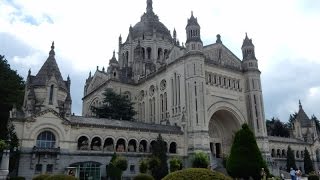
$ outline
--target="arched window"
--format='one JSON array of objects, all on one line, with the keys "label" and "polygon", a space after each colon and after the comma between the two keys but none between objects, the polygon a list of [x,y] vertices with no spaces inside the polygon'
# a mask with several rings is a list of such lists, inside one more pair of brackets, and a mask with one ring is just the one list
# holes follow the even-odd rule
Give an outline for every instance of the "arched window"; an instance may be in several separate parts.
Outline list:
[{"label": "arched window", "polygon": [[53,95],[54,85],[51,85],[50,88],[49,100],[49,104],[53,104]]},{"label": "arched window", "polygon": [[102,145],[101,140],[99,137],[94,137],[91,142],[91,150],[97,151],[101,150],[101,143]]},{"label": "arched window", "polygon": [[78,140],[78,150],[89,150],[89,141],[87,137],[85,136],[81,136]]},{"label": "arched window", "polygon": [[286,156],[286,152],[283,148],[282,153],[282,157],[285,158]]},{"label": "arched window", "polygon": [[142,48],[142,59],[145,59],[145,50],[146,49]]},{"label": "arched window", "polygon": [[277,157],[280,157],[280,149],[277,149]]},{"label": "arched window", "polygon": [[107,138],[104,143],[104,147],[103,147],[105,151],[114,151],[114,143],[112,138]]},{"label": "arched window", "polygon": [[153,152],[154,146],[155,148],[156,141],[154,139],[152,142],[151,140],[150,147],[149,151],[152,152]]},{"label": "arched window", "polygon": [[152,50],[149,46],[147,49],[147,59],[151,59],[151,54]]},{"label": "arched window", "polygon": [[172,142],[171,144],[170,142],[169,153],[176,153],[177,151],[176,152],[177,146],[175,142]]},{"label": "arched window", "polygon": [[45,132],[40,133],[37,138],[36,146],[42,148],[54,148],[55,146],[56,140],[55,136],[52,132],[48,131],[43,131]]},{"label": "arched window", "polygon": [[125,140],[121,138],[121,139],[118,140],[116,146],[116,151],[119,152],[125,152],[126,148],[126,144],[125,146],[126,143]]},{"label": "arched window", "polygon": [[142,140],[141,142],[140,140],[139,148],[139,152],[146,152],[147,148],[147,141],[146,140]]},{"label": "arched window", "polygon": [[128,65],[129,53],[130,52],[126,51],[126,56],[124,65],[125,65],[126,68]]},{"label": "arched window", "polygon": [[158,50],[158,55],[157,59],[160,60],[162,60],[162,49],[160,47]]},{"label": "arched window", "polygon": [[296,158],[299,158],[299,151],[296,151]]},{"label": "arched window", "polygon": [[276,156],[275,155],[275,149],[272,149],[271,156],[272,157]]},{"label": "arched window", "polygon": [[128,144],[128,152],[136,152],[136,149],[137,145],[136,140],[132,139],[131,139]]}]

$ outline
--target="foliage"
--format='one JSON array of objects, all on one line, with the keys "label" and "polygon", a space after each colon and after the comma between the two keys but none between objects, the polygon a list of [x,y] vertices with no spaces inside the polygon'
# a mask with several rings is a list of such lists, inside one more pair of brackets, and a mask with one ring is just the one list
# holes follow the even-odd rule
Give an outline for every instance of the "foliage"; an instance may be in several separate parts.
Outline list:
[{"label": "foliage", "polygon": [[182,160],[180,158],[176,157],[172,158],[169,162],[170,166],[170,172],[172,172],[177,171],[182,169]]},{"label": "foliage", "polygon": [[200,151],[196,151],[194,155],[193,154],[192,163],[192,167],[195,168],[207,168],[209,164],[209,159],[208,154],[204,153],[206,152]]},{"label": "foliage", "polygon": [[19,176],[15,177],[10,177],[10,180],[25,180],[27,178],[24,177]]},{"label": "foliage", "polygon": [[154,180],[154,179],[151,175],[142,173],[139,174],[132,179],[134,180]]},{"label": "foliage", "polygon": [[271,120],[266,120],[266,124],[267,130],[268,135],[273,136],[288,137],[290,136],[289,129],[288,125],[282,122],[278,119],[273,117]]},{"label": "foliage", "polygon": [[290,129],[294,128],[293,125],[293,123],[296,118],[298,114],[297,112],[294,112],[296,113],[290,114],[288,122],[288,124],[287,124],[289,128],[292,128]]},{"label": "foliage", "polygon": [[18,76],[17,72],[11,69],[10,66],[4,56],[0,55],[0,109],[0,139],[7,139],[8,131],[7,127],[9,115],[9,111],[12,109],[13,105],[16,105],[18,109],[22,106],[24,94],[24,83],[23,79],[19,74]]},{"label": "foliage", "polygon": [[308,180],[319,180],[319,176],[315,174],[310,175],[308,176]]},{"label": "foliage", "polygon": [[62,174],[57,174],[55,175],[50,176],[44,180],[76,180],[78,179],[73,176],[66,175]]},{"label": "foliage", "polygon": [[204,168],[189,168],[187,169],[186,169],[174,172],[167,175],[163,180],[204,180],[232,180],[232,178],[226,176],[221,173],[214,171],[209,170]]},{"label": "foliage", "polygon": [[51,175],[47,174],[43,174],[36,176],[31,179],[33,180],[45,180],[46,179]]},{"label": "foliage", "polygon": [[222,159],[222,164],[224,168],[226,168],[227,160],[228,160],[228,156],[226,155],[224,155]]},{"label": "foliage", "polygon": [[151,156],[151,158],[149,158],[148,163],[148,168],[150,171],[153,177],[155,177],[157,174],[157,172],[161,165],[161,162],[159,158],[155,156]]},{"label": "foliage", "polygon": [[292,147],[288,146],[287,151],[287,159],[286,164],[287,172],[291,171],[290,170],[290,168],[297,169],[295,161],[295,157],[294,153],[291,148]]},{"label": "foliage", "polygon": [[140,162],[139,171],[141,173],[146,173],[148,169],[148,161],[146,159],[142,159]]},{"label": "foliage", "polygon": [[159,134],[155,143],[154,142],[154,146],[152,148],[152,156],[159,159],[160,161],[160,166],[156,169],[153,168],[155,167],[150,167],[150,161],[149,164],[149,168],[153,169],[151,171],[152,176],[157,180],[159,180],[161,179],[168,174],[167,154],[167,147],[166,143],[163,139],[161,135],[162,134]]},{"label": "foliage", "polygon": [[313,171],[314,171],[313,163],[310,157],[310,155],[307,149],[305,147],[304,154],[304,169],[306,174],[308,174]]},{"label": "foliage", "polygon": [[6,145],[5,141],[0,139],[0,152],[1,152],[5,149],[7,148],[7,143]]},{"label": "foliage", "polygon": [[126,158],[122,156],[118,156],[114,161],[113,163],[115,166],[116,167],[123,171],[125,171],[127,169],[128,165],[127,159]]},{"label": "foliage", "polygon": [[124,157],[120,156],[117,156],[116,153],[114,153],[111,159],[109,164],[106,169],[107,175],[111,180],[120,180],[122,175],[122,171],[126,170],[128,165],[127,161]]},{"label": "foliage", "polygon": [[106,89],[104,93],[103,92],[104,98],[103,105],[100,107],[94,107],[92,106],[91,108],[96,115],[101,118],[107,118],[111,117],[112,119],[125,120],[133,120],[133,118],[136,113],[133,106],[134,104],[129,98],[123,95],[115,93],[112,89]]},{"label": "foliage", "polygon": [[243,124],[241,129],[236,132],[227,163],[227,170],[228,174],[235,178],[241,178],[248,179],[250,176],[254,179],[261,179],[260,174],[261,168],[264,168],[268,175],[268,170],[265,162],[262,157],[261,153],[257,145],[255,137],[253,133],[249,128],[248,124]]}]

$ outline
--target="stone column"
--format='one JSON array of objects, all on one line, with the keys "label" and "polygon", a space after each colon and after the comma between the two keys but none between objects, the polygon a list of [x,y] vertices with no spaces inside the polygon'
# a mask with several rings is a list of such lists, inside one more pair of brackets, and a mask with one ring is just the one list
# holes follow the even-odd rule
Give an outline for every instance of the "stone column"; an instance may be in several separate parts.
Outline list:
[{"label": "stone column", "polygon": [[10,154],[10,150],[3,150],[2,161],[1,160],[0,171],[0,180],[6,180],[9,173],[9,162]]}]

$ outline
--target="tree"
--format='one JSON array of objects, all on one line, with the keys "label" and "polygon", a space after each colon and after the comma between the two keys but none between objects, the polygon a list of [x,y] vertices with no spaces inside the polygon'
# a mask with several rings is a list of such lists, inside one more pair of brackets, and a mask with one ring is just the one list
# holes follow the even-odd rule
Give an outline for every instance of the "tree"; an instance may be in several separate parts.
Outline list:
[{"label": "tree", "polygon": [[267,130],[268,135],[272,136],[289,137],[290,135],[288,125],[282,122],[277,118],[274,118],[274,116],[271,120],[267,120],[266,122]]},{"label": "tree", "polygon": [[288,146],[287,151],[287,159],[286,166],[288,173],[290,170],[290,168],[296,169],[297,168],[296,165],[295,160],[295,156],[293,151],[290,146]]},{"label": "tree", "polygon": [[200,151],[196,151],[193,157],[192,162],[192,167],[195,168],[207,168],[209,164],[209,159],[208,154],[204,153],[206,152]]},{"label": "tree", "polygon": [[101,118],[109,118],[121,120],[128,120],[132,121],[134,116],[136,113],[134,110],[133,105],[134,103],[126,96],[119,94],[115,93],[112,89],[106,89],[104,93],[103,92],[104,98],[103,102],[104,104],[100,107],[94,107],[92,106],[91,108],[96,115]]},{"label": "tree", "polygon": [[307,149],[305,147],[304,154],[304,169],[306,174],[308,174],[313,171],[314,171],[313,163],[310,157],[310,155]]},{"label": "tree", "polygon": [[288,127],[292,129],[293,127],[293,123],[296,118],[298,114],[297,112],[296,112],[292,114],[291,113],[289,117],[288,124],[287,122]]},{"label": "tree", "polygon": [[125,157],[121,156],[117,156],[116,153],[114,153],[111,159],[109,164],[106,169],[107,173],[107,176],[112,180],[120,180],[122,175],[122,172],[126,170],[128,165],[127,159]]},{"label": "tree", "polygon": [[227,163],[227,170],[228,174],[235,178],[240,178],[249,179],[250,176],[254,179],[260,179],[260,173],[262,167],[268,174],[268,170],[266,164],[262,157],[261,153],[257,145],[255,137],[253,133],[247,124],[243,124],[241,129],[236,132]]},{"label": "tree", "polygon": [[172,172],[177,171],[182,169],[182,162],[180,158],[176,157],[172,158],[169,162],[170,166],[170,172]]},{"label": "tree", "polygon": [[146,173],[148,169],[148,161],[146,159],[142,159],[140,162],[139,171],[141,173]]},{"label": "tree", "polygon": [[166,143],[163,139],[161,135],[162,134],[159,134],[155,143],[154,142],[154,146],[152,148],[152,155],[154,158],[158,158],[160,162],[160,166],[156,169],[151,170],[152,175],[156,180],[160,180],[168,174],[167,154],[167,147]]},{"label": "tree", "polygon": [[17,72],[11,69],[10,66],[4,56],[0,55],[0,125],[1,123],[0,130],[0,139],[6,140],[8,137],[9,132],[7,127],[9,116],[9,112],[15,104],[18,109],[21,108],[23,102],[24,96],[24,83],[23,79],[19,74],[18,76]]}]

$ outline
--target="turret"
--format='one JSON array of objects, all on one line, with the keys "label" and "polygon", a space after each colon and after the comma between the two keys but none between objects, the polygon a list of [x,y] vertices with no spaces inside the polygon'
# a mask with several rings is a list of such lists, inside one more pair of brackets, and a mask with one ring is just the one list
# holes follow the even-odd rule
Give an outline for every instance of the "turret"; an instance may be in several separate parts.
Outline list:
[{"label": "turret", "polygon": [[255,51],[254,46],[251,39],[248,38],[247,34],[246,32],[245,40],[244,38],[241,50],[242,48],[243,61],[242,66],[245,71],[252,70],[258,70],[259,72],[257,60],[255,56]]},{"label": "turret", "polygon": [[200,25],[198,24],[197,17],[196,19],[193,15],[193,12],[191,12],[191,16],[189,20],[188,18],[188,23],[186,27],[186,34],[187,38],[186,45],[187,51],[201,51],[203,46],[203,44],[201,40]]}]

